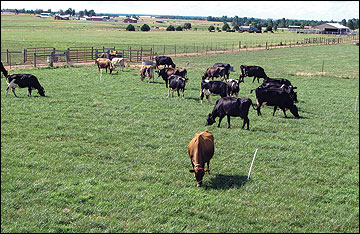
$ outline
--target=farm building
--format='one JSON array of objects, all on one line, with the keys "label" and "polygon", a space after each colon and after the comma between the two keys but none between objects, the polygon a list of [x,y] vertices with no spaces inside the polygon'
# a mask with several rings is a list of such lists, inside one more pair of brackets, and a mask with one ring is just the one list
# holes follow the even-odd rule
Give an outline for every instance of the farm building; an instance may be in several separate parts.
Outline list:
[{"label": "farm building", "polygon": [[80,17],[79,20],[95,21],[106,21],[108,17],[109,18],[108,16],[90,16],[92,17],[86,16],[82,16],[84,17]]},{"label": "farm building", "polygon": [[319,25],[313,27],[313,29],[317,29],[322,34],[342,34],[342,35],[351,33],[351,31],[349,28],[338,23],[327,23]]},{"label": "farm building", "polygon": [[70,19],[70,15],[62,15],[56,14],[54,18],[56,20],[69,20]]},{"label": "farm building", "polygon": [[127,18],[122,21],[125,23],[137,23],[137,19],[131,18]]}]

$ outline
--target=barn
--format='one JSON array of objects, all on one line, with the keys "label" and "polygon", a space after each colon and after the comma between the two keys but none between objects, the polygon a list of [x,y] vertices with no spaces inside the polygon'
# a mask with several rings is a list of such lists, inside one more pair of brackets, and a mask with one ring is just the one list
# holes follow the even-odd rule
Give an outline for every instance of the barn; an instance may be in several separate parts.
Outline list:
[{"label": "barn", "polygon": [[125,18],[123,22],[126,23],[137,23],[137,19],[131,18]]},{"label": "barn", "polygon": [[327,23],[319,25],[313,27],[313,29],[319,30],[319,33],[324,34],[340,34],[344,35],[352,33],[351,32],[350,28],[349,28],[338,23]]}]

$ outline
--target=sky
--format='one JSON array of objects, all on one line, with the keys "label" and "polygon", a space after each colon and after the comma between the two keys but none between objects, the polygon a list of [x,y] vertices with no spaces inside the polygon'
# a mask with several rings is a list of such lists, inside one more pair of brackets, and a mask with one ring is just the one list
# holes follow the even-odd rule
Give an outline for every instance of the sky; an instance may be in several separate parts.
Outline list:
[{"label": "sky", "polygon": [[348,20],[354,18],[359,19],[359,1],[1,1],[1,9],[19,9],[32,10],[39,9],[57,11],[61,9],[65,11],[69,8],[75,9],[76,12],[83,10],[93,10],[97,13],[113,13],[136,14],[163,15],[194,16],[232,17],[236,16],[241,17],[250,17],[262,19],[279,19],[284,18],[288,19],[307,20],[340,21],[344,19]]}]

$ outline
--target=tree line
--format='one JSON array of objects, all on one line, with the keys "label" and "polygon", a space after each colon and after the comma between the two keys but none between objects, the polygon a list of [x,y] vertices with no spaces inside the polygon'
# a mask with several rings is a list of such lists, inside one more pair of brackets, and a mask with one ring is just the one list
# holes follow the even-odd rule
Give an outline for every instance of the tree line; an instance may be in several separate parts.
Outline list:
[{"label": "tree line", "polygon": [[[287,19],[285,18],[275,20],[271,19],[263,19],[243,17],[237,17],[239,16],[231,17],[226,16],[218,17],[214,17],[210,16],[206,17],[198,16],[179,16],[164,15],[160,16],[156,16],[156,18],[171,19],[178,19],[199,20],[203,20],[221,22],[226,23],[230,23],[235,30],[239,26],[247,26],[251,25],[257,28],[265,27],[270,29],[270,27],[275,29],[280,28],[286,28],[290,25],[300,26],[302,28],[305,26],[314,26],[326,23],[334,23],[335,21],[302,20]],[[46,11],[39,9],[34,10],[16,9],[2,9],[1,11],[20,13],[38,14],[43,13],[52,13],[67,14],[72,16],[76,14],[75,9],[69,8],[66,10],[60,10],[53,13],[50,8]],[[344,19],[338,23],[348,27],[352,30],[359,29],[359,19],[352,18],[348,20]],[[85,9],[85,10],[77,12],[79,16],[93,16],[97,15],[94,10],[89,10]],[[113,16],[118,16],[118,14],[106,14]],[[105,15],[103,14],[97,14],[100,15]],[[135,15],[132,16],[136,17]]]}]

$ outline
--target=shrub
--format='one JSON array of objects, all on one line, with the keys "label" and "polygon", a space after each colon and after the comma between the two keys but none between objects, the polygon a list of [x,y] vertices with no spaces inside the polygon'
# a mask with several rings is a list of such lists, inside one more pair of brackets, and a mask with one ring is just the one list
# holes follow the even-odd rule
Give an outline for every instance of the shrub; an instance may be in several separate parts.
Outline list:
[{"label": "shrub", "polygon": [[175,27],[173,25],[169,25],[166,30],[167,31],[175,31]]},{"label": "shrub", "polygon": [[143,31],[150,31],[150,27],[146,24],[144,24],[141,28],[140,30]]},{"label": "shrub", "polygon": [[183,31],[183,28],[181,26],[177,26],[176,29],[176,31]]},{"label": "shrub", "polygon": [[131,24],[129,24],[126,29],[126,31],[135,31],[135,27]]},{"label": "shrub", "polygon": [[215,29],[215,28],[212,24],[210,27],[209,25],[208,31],[216,30]]}]

